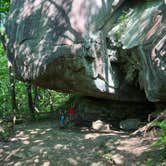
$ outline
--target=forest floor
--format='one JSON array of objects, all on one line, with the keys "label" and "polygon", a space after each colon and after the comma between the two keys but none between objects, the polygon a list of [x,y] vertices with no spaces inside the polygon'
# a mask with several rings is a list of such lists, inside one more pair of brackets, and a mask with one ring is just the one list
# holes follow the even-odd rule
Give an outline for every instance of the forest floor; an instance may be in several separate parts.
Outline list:
[{"label": "forest floor", "polygon": [[39,122],[35,122],[24,124],[17,125],[15,135],[11,138],[9,142],[0,142],[0,166],[20,166],[25,165],[31,166],[35,165],[40,166],[76,166],[74,165],[83,166],[104,166],[111,165],[134,166],[160,166],[166,166],[166,153],[162,147],[153,146],[154,142],[159,138],[155,134],[147,135],[143,137],[142,135],[132,136],[126,132],[113,130],[107,131],[93,131],[86,128],[76,128],[60,129],[58,123],[54,121],[43,121]]}]

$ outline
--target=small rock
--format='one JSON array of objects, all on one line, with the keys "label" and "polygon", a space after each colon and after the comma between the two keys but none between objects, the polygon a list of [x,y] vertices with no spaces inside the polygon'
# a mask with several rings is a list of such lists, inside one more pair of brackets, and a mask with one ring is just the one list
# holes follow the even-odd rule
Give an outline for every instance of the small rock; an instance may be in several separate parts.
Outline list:
[{"label": "small rock", "polygon": [[106,123],[100,120],[98,120],[92,123],[92,128],[95,130],[110,130],[110,125],[108,124],[104,124]]},{"label": "small rock", "polygon": [[99,130],[104,126],[104,122],[100,120],[98,120],[92,123],[92,128],[95,130]]},{"label": "small rock", "polygon": [[141,123],[139,119],[127,119],[120,122],[120,128],[124,130],[134,130],[138,129]]}]

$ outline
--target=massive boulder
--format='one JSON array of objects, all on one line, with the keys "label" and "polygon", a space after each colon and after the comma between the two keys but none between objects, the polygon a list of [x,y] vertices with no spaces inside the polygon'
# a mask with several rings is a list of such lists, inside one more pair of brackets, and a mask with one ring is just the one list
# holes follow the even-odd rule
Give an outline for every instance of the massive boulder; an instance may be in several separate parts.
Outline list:
[{"label": "massive boulder", "polygon": [[46,88],[68,92],[77,92],[84,95],[123,101],[142,101],[147,99],[151,101],[166,101],[166,64],[165,59],[166,27],[166,6],[164,1],[150,1],[114,0],[105,1],[101,0],[18,0],[13,0],[8,18],[7,29],[8,40],[7,47],[8,58],[12,65],[17,78]]}]

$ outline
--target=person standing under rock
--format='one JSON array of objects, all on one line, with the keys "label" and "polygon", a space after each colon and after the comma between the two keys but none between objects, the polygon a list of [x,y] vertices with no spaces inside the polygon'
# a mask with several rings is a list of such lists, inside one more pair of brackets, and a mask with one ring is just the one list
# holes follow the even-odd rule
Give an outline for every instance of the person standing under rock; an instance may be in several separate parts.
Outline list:
[{"label": "person standing under rock", "polygon": [[61,110],[60,111],[60,128],[64,128],[65,126],[65,112]]},{"label": "person standing under rock", "polygon": [[71,104],[71,106],[69,110],[70,122],[73,122],[74,121],[75,109],[73,104]]}]

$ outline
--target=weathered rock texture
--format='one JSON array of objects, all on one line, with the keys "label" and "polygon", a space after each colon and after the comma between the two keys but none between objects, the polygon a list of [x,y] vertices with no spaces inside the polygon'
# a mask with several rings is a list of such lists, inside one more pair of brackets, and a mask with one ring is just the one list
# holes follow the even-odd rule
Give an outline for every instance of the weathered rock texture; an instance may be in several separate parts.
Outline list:
[{"label": "weathered rock texture", "polygon": [[18,0],[12,0],[12,4],[7,26],[7,32],[9,40],[7,44],[9,60],[13,65],[17,78],[34,83],[39,86],[66,92],[77,92],[84,95],[125,101],[130,100],[145,100],[144,94],[140,87],[145,91],[148,100],[153,101],[166,101],[166,64],[165,59],[166,27],[166,6],[164,1],[150,1],[114,0],[103,1],[103,0]]},{"label": "weathered rock texture", "polygon": [[[77,96],[72,99],[72,103],[74,103],[76,111],[75,117],[76,123],[80,124],[83,123],[83,125],[91,125],[90,122],[93,122],[99,120],[103,121],[106,123],[108,123],[114,127],[119,127],[119,124],[121,121],[125,129],[125,123],[123,123],[124,120],[131,121],[128,119],[137,119],[137,118],[142,122],[146,122],[148,119],[148,114],[155,110],[155,106],[154,103],[147,102],[143,103],[135,102],[123,102],[115,101],[105,100],[89,97],[81,97]],[[133,129],[135,125],[135,129],[136,127],[136,120],[135,123],[133,121]],[[127,125],[129,123],[126,123],[126,127]],[[131,126],[130,123],[128,127]],[[67,102],[66,105],[68,105]]]}]

